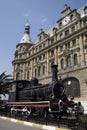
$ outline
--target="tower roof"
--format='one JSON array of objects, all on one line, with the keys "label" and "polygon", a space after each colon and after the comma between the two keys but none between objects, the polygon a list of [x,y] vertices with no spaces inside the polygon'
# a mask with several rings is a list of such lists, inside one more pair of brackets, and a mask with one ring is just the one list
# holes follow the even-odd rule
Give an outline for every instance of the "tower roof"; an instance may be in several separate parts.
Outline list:
[{"label": "tower roof", "polygon": [[23,36],[19,43],[28,43],[32,44],[32,42],[30,36],[30,27],[28,23],[24,26],[25,28],[24,35]]}]

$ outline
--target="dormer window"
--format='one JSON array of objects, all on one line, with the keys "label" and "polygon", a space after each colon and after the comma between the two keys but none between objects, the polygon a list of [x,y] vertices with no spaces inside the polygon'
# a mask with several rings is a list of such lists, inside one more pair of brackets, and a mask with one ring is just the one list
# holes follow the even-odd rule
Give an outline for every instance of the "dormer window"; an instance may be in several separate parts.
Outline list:
[{"label": "dormer window", "polygon": [[75,20],[74,19],[74,15],[72,14],[70,18],[71,21]]},{"label": "dormer window", "polygon": [[40,29],[40,31],[38,35],[38,39],[39,41],[43,40],[43,39],[48,37],[48,35],[42,30],[44,29]]},{"label": "dormer window", "polygon": [[63,27],[62,26],[62,22],[59,23],[59,28]]},{"label": "dormer window", "polygon": [[84,9],[84,14],[87,14],[87,5]]},{"label": "dormer window", "polygon": [[54,27],[53,29],[53,33],[54,35],[57,31],[57,28]]},{"label": "dormer window", "polygon": [[87,26],[87,20],[86,20],[84,21],[83,22],[84,26]]}]

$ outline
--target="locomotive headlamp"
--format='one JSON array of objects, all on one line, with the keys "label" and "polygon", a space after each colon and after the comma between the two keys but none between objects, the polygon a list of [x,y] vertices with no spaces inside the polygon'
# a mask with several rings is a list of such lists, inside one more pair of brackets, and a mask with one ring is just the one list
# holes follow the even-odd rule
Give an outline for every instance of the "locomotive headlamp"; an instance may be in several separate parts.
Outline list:
[{"label": "locomotive headlamp", "polygon": [[51,99],[54,100],[55,98],[54,94],[53,96],[52,94]]}]

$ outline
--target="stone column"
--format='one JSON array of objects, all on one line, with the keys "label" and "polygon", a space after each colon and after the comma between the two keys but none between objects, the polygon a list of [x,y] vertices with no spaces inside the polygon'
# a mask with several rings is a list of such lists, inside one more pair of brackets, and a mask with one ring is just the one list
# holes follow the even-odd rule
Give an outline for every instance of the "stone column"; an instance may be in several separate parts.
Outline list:
[{"label": "stone column", "polygon": [[57,40],[57,35],[55,33],[54,38],[54,42],[58,41]]},{"label": "stone column", "polygon": [[79,20],[76,26],[76,30],[79,30],[81,28],[81,24]]},{"label": "stone column", "polygon": [[33,63],[34,65],[33,60],[30,62],[31,64],[30,63],[31,69],[30,71],[32,73],[30,74],[31,78],[33,77],[35,72],[34,73],[33,65]]},{"label": "stone column", "polygon": [[22,79],[26,79],[26,63],[24,63],[22,67],[23,68],[22,70],[23,76],[22,74]]},{"label": "stone column", "polygon": [[72,53],[71,55],[71,66],[75,65],[74,64],[74,57]]},{"label": "stone column", "polygon": [[79,40],[80,51],[81,61],[80,62],[83,66],[85,63],[85,59],[84,52],[84,48],[83,41],[84,43],[83,39],[83,35],[80,35]]},{"label": "stone column", "polygon": [[46,56],[47,54],[46,58],[47,56],[47,63],[46,67],[47,73],[46,75],[48,75],[49,71],[49,55],[47,50]]},{"label": "stone column", "polygon": [[58,50],[57,55],[57,59],[58,69],[60,70],[61,69],[60,64],[60,59],[58,54],[60,53],[60,47],[58,47],[57,50]]},{"label": "stone column", "polygon": [[55,56],[55,64],[58,64],[58,56],[57,52],[57,48],[56,46],[54,50]]},{"label": "stone column", "polygon": [[17,66],[13,65],[13,79],[16,80],[16,67]]}]

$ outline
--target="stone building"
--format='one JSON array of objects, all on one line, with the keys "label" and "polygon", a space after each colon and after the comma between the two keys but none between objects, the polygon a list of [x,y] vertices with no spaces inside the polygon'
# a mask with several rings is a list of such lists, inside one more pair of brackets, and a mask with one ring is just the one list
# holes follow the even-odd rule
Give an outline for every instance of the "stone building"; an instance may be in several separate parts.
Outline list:
[{"label": "stone building", "polygon": [[15,53],[14,54],[14,58],[12,62],[13,68],[13,76],[14,80],[21,80],[23,79],[30,80],[34,77],[37,77],[40,83],[45,84],[52,81],[51,76],[52,76],[51,71],[51,64],[57,64],[58,66],[58,79],[63,81],[62,82],[66,85],[66,91],[67,95],[71,95],[75,97],[79,97],[84,98],[87,96],[87,5],[82,6],[80,9],[76,9],[72,10],[66,3],[63,10],[61,13],[61,17],[56,23],[53,27],[52,27],[46,32],[44,32],[42,28],[40,31],[37,37],[36,43],[32,43],[30,36],[30,28],[29,24],[26,24],[24,34],[22,38],[18,44],[17,44]]}]

